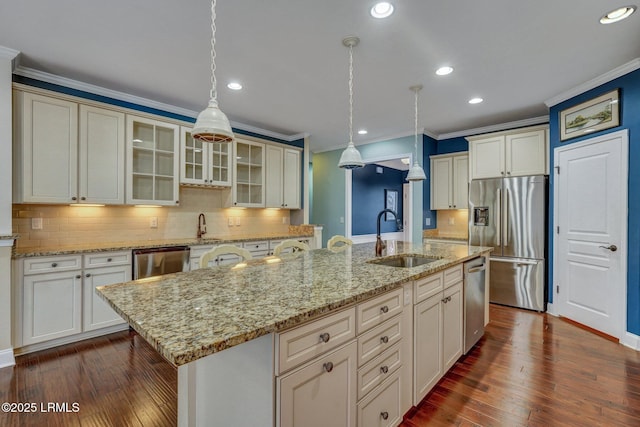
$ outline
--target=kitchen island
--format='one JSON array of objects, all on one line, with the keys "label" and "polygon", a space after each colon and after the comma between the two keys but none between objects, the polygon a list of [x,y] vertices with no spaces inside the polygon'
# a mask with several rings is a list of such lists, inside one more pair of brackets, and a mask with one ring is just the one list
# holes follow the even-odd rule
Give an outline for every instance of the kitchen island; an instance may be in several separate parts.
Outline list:
[{"label": "kitchen island", "polygon": [[[399,306],[412,304],[412,283],[488,252],[492,248],[455,245],[414,245],[404,242],[388,241],[384,256],[391,257],[409,253],[436,258],[433,262],[411,268],[397,268],[366,262],[374,259],[374,244],[359,244],[335,251],[321,249],[245,262],[232,266],[224,266],[162,276],[97,288],[98,292],[130,325],[170,362],[178,367],[178,425],[272,425],[281,421],[277,395],[280,389],[279,375],[303,364],[294,362],[290,367],[279,359],[279,340],[288,330],[350,309],[364,307],[367,301],[395,290],[403,289]],[[346,407],[347,416],[355,420],[355,409]],[[410,310],[405,310],[403,325],[410,321]],[[405,338],[406,345],[413,340]]]}]

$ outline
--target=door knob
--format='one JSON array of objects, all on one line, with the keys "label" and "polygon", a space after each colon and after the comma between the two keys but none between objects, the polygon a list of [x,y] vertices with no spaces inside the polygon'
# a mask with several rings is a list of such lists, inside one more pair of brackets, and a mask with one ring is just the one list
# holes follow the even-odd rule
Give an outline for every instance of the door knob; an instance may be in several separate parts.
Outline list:
[{"label": "door knob", "polygon": [[617,251],[617,246],[612,244],[613,245],[605,246],[598,246],[601,248],[607,249],[613,252]]}]

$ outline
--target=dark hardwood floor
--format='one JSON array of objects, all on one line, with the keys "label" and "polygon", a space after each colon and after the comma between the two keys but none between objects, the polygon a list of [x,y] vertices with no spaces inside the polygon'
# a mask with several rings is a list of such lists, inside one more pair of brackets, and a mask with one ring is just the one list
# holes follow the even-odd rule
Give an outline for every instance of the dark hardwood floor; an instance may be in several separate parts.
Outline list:
[{"label": "dark hardwood floor", "polygon": [[[547,315],[498,306],[491,306],[492,321],[479,345],[459,361],[426,398],[402,427],[433,426],[640,426],[640,354],[567,322]],[[18,357],[16,367],[0,369],[0,402],[33,403],[37,405],[36,413],[0,413],[0,426],[174,426],[176,422],[176,369],[166,362],[134,332],[122,332],[54,349]],[[42,412],[49,402],[68,405],[68,412]],[[73,402],[78,404],[78,411],[74,412]]]}]

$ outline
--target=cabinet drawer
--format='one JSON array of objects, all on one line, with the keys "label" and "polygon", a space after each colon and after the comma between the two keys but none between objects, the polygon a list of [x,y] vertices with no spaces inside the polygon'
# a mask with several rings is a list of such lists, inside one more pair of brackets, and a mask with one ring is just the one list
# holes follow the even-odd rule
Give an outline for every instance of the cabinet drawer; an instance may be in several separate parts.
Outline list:
[{"label": "cabinet drawer", "polygon": [[37,257],[24,259],[24,275],[46,273],[62,271],[77,270],[82,268],[81,261],[81,255],[71,255],[67,256]]},{"label": "cabinet drawer", "polygon": [[380,385],[376,391],[370,394],[358,404],[358,414],[357,418],[359,427],[370,427],[375,426],[377,427],[398,426],[402,420],[401,407],[401,384],[400,371],[398,370],[387,380]]},{"label": "cabinet drawer", "polygon": [[450,268],[444,271],[444,287],[445,289],[463,280],[463,263],[458,265]]},{"label": "cabinet drawer", "polygon": [[346,342],[355,337],[355,309],[351,308],[280,334],[277,337],[276,362],[276,372],[281,373],[301,364],[317,356]]},{"label": "cabinet drawer", "polygon": [[362,335],[358,339],[358,366],[360,367],[377,356],[381,353],[395,344],[402,338],[402,327],[401,316],[397,316],[385,322]]},{"label": "cabinet drawer", "polygon": [[391,348],[385,351],[379,356],[358,370],[358,401],[366,395],[374,389],[387,378],[388,378],[402,365],[401,346],[398,342]]},{"label": "cabinet drawer", "polygon": [[242,246],[244,248],[248,250],[253,253],[253,252],[262,251],[267,251],[268,253],[269,247],[269,241],[255,241],[251,242],[244,242]]},{"label": "cabinet drawer", "polygon": [[403,307],[402,293],[402,289],[400,288],[393,291],[374,298],[357,306],[357,326],[359,334],[379,324],[401,312]]},{"label": "cabinet drawer", "polygon": [[442,272],[423,278],[414,281],[414,291],[415,303],[418,303],[438,293],[443,290],[443,276]]},{"label": "cabinet drawer", "polygon": [[131,251],[121,251],[117,252],[109,252],[88,254],[84,256],[84,268],[103,267],[107,266],[124,265],[131,264]]}]

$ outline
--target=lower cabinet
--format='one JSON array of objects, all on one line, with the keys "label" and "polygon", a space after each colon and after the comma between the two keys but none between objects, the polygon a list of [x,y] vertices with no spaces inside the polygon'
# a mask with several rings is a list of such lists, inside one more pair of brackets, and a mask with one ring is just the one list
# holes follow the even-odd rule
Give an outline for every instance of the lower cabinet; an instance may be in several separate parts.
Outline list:
[{"label": "lower cabinet", "polygon": [[115,266],[113,267],[104,267],[85,270],[85,274],[83,280],[83,331],[91,331],[115,325],[124,324],[125,322],[105,301],[96,294],[95,287],[125,282],[131,280],[131,270],[130,266]]},{"label": "lower cabinet", "polygon": [[376,391],[370,394],[358,404],[358,427],[389,426],[396,426],[401,423],[404,415],[401,410],[401,403],[400,399],[401,393],[401,376],[399,371],[390,376],[387,380],[378,387]]}]

